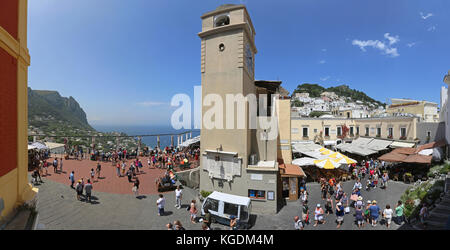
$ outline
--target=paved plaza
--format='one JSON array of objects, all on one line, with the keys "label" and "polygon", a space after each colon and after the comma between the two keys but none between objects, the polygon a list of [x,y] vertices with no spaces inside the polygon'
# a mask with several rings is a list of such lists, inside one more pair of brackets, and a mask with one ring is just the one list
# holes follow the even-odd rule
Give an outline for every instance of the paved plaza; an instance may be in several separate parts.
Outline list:
[{"label": "paved plaza", "polygon": [[[52,229],[56,230],[65,229],[148,229],[164,230],[166,224],[175,220],[180,220],[184,227],[189,230],[201,230],[201,223],[193,224],[189,222],[189,213],[186,209],[191,199],[197,199],[197,191],[188,188],[184,189],[182,209],[176,209],[174,192],[163,193],[166,199],[166,216],[158,216],[156,204],[157,194],[144,194],[138,198],[131,194],[124,194],[101,192],[96,190],[96,183],[94,187],[92,204],[76,200],[76,192],[66,184],[43,178],[45,182],[39,186],[39,201],[38,205],[39,219],[38,229]],[[287,203],[276,215],[256,215],[255,223],[252,229],[264,230],[269,229],[276,230],[280,229],[285,230],[293,229],[293,217],[300,214],[300,201]],[[390,181],[387,191],[378,188],[367,192],[362,190],[363,201],[376,199],[381,209],[387,204],[394,206],[409,185],[399,182]],[[314,206],[318,203],[325,204],[320,197],[320,186],[316,183],[308,183],[310,214],[310,218],[314,218],[313,213]],[[305,230],[325,230],[336,229],[335,215],[329,215],[326,219],[326,224],[315,227],[311,224],[306,226]],[[358,230],[354,224],[353,209],[350,214],[345,215],[344,222],[341,229],[353,229]],[[343,183],[344,191],[350,193],[354,180]],[[374,228],[366,225],[363,230],[373,229],[380,230],[386,230],[385,226],[378,225]],[[213,224],[212,229],[227,229],[226,227],[218,224]],[[393,222],[391,229],[397,229],[400,227]]]},{"label": "paved plaza", "polygon": [[[100,161],[101,167],[101,172],[100,179],[97,178],[97,174],[95,174],[94,183],[95,190],[103,192],[121,194],[132,194],[132,188],[133,184],[128,181],[127,176],[118,177],[116,167],[110,162],[104,162]],[[75,171],[75,181],[84,178],[85,182],[90,178],[90,172],[92,168],[96,172],[97,161],[92,161],[88,159],[81,160],[72,159],[68,160],[63,160],[63,171],[55,173],[52,165],[48,167],[48,174],[46,177],[44,169],[44,173],[43,178],[69,185],[70,185],[69,174],[70,176],[71,171]],[[140,171],[137,175],[140,181],[140,192],[146,194],[157,194],[156,179],[163,176],[166,170],[153,167],[149,169],[147,161],[148,157],[141,157],[140,160],[142,161],[143,167],[139,169]],[[128,170],[134,158],[126,161],[126,170]],[[46,160],[51,164],[54,158],[53,157]]]}]

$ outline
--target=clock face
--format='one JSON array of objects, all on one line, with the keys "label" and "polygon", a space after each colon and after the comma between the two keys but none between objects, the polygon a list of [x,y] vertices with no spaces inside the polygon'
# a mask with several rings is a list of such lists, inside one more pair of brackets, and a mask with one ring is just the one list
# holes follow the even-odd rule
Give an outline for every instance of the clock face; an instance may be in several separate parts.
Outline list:
[{"label": "clock face", "polygon": [[253,61],[253,54],[249,44],[246,44],[245,51],[245,61],[247,68],[248,71],[252,76],[254,68]]}]

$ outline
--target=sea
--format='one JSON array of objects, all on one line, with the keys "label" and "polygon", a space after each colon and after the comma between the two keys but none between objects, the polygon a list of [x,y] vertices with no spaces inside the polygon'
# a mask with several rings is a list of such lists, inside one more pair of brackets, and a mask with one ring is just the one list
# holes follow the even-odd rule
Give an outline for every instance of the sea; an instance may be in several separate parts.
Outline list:
[{"label": "sea", "polygon": [[[125,133],[130,136],[145,135],[164,134],[177,134],[185,132],[192,131],[192,138],[200,135],[200,129],[195,129],[189,130],[183,129],[177,130],[170,126],[119,126],[97,125],[93,125],[94,129],[100,132],[121,132]],[[157,136],[146,136],[142,138],[142,142],[154,149],[157,145]],[[170,146],[171,140],[171,136],[160,136],[160,143],[161,147]],[[177,136],[175,135],[174,138],[174,144],[177,145]],[[186,136],[182,141],[185,141]]]}]

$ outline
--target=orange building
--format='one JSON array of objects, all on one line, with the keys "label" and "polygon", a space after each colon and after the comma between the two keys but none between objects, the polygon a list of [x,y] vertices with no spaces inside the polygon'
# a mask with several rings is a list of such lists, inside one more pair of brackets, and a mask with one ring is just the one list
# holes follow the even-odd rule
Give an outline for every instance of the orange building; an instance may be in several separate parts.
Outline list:
[{"label": "orange building", "polygon": [[30,58],[27,46],[27,0],[2,0],[0,3],[0,160],[3,162],[0,165],[0,224],[13,214],[14,208],[36,197],[38,190],[28,183],[27,168],[28,161],[27,148],[27,89],[28,67],[30,64]]}]

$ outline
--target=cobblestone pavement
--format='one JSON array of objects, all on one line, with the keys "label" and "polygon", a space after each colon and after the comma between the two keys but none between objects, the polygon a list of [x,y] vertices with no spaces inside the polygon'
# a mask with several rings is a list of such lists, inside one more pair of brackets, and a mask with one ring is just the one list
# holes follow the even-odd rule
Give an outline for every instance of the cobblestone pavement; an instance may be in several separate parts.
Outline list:
[{"label": "cobblestone pavement", "polygon": [[[201,223],[193,224],[189,222],[189,213],[186,208],[191,200],[197,198],[197,192],[188,188],[184,189],[183,204],[183,209],[176,209],[174,192],[165,193],[166,203],[166,216],[158,216],[156,204],[157,195],[144,195],[139,199],[130,194],[116,194],[96,191],[94,185],[93,196],[93,204],[76,200],[76,192],[67,185],[50,180],[45,180],[43,184],[39,185],[39,201],[38,205],[39,219],[38,229],[115,229],[153,229],[164,230],[166,224],[178,219],[186,229],[201,230]],[[253,229],[283,229],[293,229],[293,217],[300,214],[300,201],[287,203],[276,215],[257,215]],[[383,209],[388,202],[393,207],[404,191],[410,186],[402,183],[389,181],[388,190],[375,189],[368,192],[361,191],[365,201],[369,199],[378,201],[378,205]],[[311,182],[308,186],[310,194],[309,202],[311,212],[317,203],[325,204],[320,197],[320,185]],[[326,224],[315,227],[308,225],[304,230],[325,230],[336,229],[335,215],[329,215],[326,219]],[[353,222],[353,208],[351,213],[346,215],[341,229],[357,229]],[[343,184],[345,192],[349,192],[353,185],[354,181],[350,181]],[[378,225],[374,227],[366,226],[363,230],[371,229],[386,230],[385,226]],[[226,229],[224,225],[213,224],[212,229]],[[397,229],[400,227],[393,223],[391,229]],[[312,211],[309,218],[313,218]]]}]

